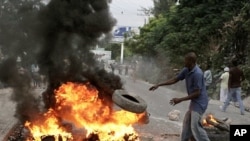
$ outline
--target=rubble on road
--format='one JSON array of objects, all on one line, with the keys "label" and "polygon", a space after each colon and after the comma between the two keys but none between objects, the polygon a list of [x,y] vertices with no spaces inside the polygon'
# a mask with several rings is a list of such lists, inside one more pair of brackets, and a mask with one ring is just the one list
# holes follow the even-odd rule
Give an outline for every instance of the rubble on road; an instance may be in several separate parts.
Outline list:
[{"label": "rubble on road", "polygon": [[179,121],[180,117],[180,111],[179,110],[175,110],[175,109],[171,111],[168,113],[168,116],[169,120],[175,121]]}]

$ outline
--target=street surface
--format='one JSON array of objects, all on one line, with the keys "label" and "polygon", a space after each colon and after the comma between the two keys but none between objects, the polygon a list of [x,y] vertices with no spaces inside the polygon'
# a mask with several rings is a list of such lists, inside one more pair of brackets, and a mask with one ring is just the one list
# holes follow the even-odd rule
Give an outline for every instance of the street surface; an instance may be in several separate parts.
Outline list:
[{"label": "street surface", "polygon": [[[155,141],[176,141],[180,140],[176,134],[181,134],[182,122],[183,118],[186,111],[189,105],[189,101],[182,102],[174,106],[170,105],[169,102],[172,98],[177,97],[182,97],[186,95],[181,89],[183,90],[183,82],[179,82],[171,86],[171,89],[169,89],[169,86],[160,87],[154,91],[147,90],[154,84],[150,84],[144,81],[136,80],[135,83],[131,77],[122,75],[121,77],[124,83],[125,88],[131,95],[135,95],[139,96],[145,100],[148,106],[147,110],[150,114],[150,123],[142,126],[138,128],[139,133],[148,137]],[[228,107],[226,112],[221,112],[219,107],[222,103],[216,100],[210,100],[207,111],[204,115],[212,113],[217,119],[229,118],[232,120],[231,124],[244,124],[242,125],[250,124],[250,113],[245,111],[245,115],[240,115],[240,110],[236,107],[232,105]],[[167,116],[170,111],[175,109],[181,112],[179,121],[173,121],[169,120]]]},{"label": "street surface", "polygon": [[[133,96],[139,96],[145,100],[148,106],[147,110],[150,114],[150,121],[148,124],[140,125],[135,125],[135,129],[139,134],[142,141],[178,141],[180,134],[182,125],[182,121],[189,104],[189,101],[180,103],[174,106],[170,105],[169,102],[173,97],[181,97],[185,95],[185,93],[179,89],[183,89],[183,85],[180,81],[178,85],[178,83],[170,89],[168,86],[164,87],[159,87],[156,91],[151,91],[147,90],[154,84],[150,84],[144,81],[138,80],[134,82],[132,78],[128,76],[121,75],[121,78],[124,84],[124,88]],[[0,141],[5,141],[8,133],[17,121],[14,117],[15,107],[15,103],[9,100],[11,89],[1,89],[0,92]],[[226,117],[231,119],[233,124],[250,124],[250,113],[245,111],[245,115],[240,115],[240,110],[232,105],[229,106],[226,112],[221,112],[219,108],[221,104],[218,100],[210,100],[208,108],[206,113],[211,113],[217,118],[221,119]],[[181,112],[179,121],[172,121],[168,119],[167,114],[174,109],[178,110]],[[43,89],[36,90],[42,92]]]}]

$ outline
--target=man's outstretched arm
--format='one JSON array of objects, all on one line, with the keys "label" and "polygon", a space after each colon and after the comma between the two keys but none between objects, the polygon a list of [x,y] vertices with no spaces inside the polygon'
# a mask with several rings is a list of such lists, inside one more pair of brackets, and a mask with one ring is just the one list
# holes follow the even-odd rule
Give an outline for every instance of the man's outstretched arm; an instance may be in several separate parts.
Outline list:
[{"label": "man's outstretched arm", "polygon": [[150,91],[152,91],[158,88],[159,86],[170,85],[177,83],[179,81],[177,77],[173,77],[175,78],[170,79],[165,82],[157,84],[149,88]]}]

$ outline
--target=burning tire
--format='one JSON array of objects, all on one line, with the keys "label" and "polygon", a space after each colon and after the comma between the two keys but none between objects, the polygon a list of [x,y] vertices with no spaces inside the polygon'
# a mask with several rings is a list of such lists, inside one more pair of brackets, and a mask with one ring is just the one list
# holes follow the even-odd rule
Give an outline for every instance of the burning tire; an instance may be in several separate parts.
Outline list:
[{"label": "burning tire", "polygon": [[145,112],[146,108],[147,108],[147,104],[146,103],[143,99],[138,96],[135,97],[128,94],[128,92],[124,90],[117,90],[113,93],[112,98],[113,102],[125,110],[135,113],[141,113]]}]

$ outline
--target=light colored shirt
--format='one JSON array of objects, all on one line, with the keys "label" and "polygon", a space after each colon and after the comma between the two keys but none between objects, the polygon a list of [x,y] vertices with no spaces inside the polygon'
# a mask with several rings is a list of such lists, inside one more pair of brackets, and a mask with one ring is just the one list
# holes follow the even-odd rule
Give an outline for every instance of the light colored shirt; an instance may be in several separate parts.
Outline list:
[{"label": "light colored shirt", "polygon": [[39,72],[39,66],[35,64],[32,64],[31,67],[31,72],[35,73]]},{"label": "light colored shirt", "polygon": [[206,70],[204,73],[205,85],[208,86],[212,83],[212,75],[211,70]]},{"label": "light colored shirt", "polygon": [[229,72],[224,72],[220,77],[221,80],[220,87],[224,89],[228,88]]}]

